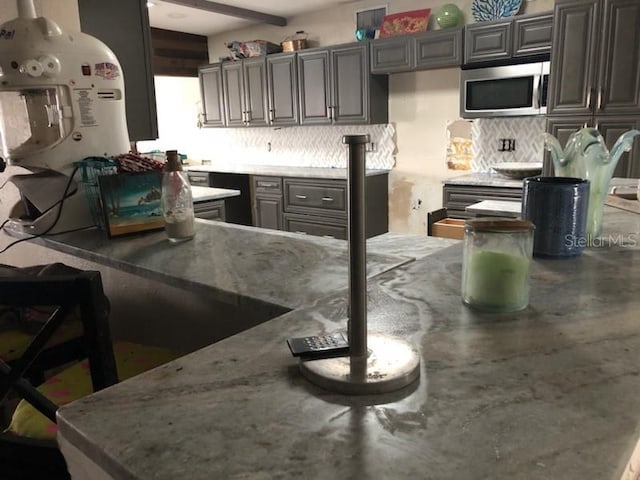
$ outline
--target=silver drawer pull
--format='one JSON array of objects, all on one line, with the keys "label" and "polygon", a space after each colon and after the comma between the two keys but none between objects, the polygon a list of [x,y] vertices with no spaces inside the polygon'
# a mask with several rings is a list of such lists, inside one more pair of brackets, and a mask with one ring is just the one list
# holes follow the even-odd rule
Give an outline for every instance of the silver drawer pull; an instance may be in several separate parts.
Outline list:
[{"label": "silver drawer pull", "polygon": [[299,199],[307,199],[307,196],[306,195],[302,195],[296,194],[295,197]]},{"label": "silver drawer pull", "polygon": [[305,235],[308,233],[304,231],[296,231],[295,233],[299,234],[303,234]]},{"label": "silver drawer pull", "polygon": [[274,183],[268,183],[260,182],[258,185],[261,187],[272,188],[278,186]]},{"label": "silver drawer pull", "polygon": [[322,201],[331,202],[335,201],[334,200],[333,198],[329,197],[322,197]]}]

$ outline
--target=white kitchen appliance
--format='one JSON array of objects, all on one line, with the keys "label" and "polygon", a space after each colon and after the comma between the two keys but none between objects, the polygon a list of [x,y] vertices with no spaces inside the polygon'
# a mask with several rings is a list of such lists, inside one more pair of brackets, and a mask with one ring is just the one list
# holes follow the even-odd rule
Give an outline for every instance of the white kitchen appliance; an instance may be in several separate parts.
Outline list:
[{"label": "white kitchen appliance", "polygon": [[0,26],[0,156],[11,166],[22,167],[28,171],[9,178],[19,188],[21,199],[12,208],[8,227],[15,231],[35,235],[60,232],[93,225],[87,200],[73,178],[74,163],[88,157],[106,157],[129,152],[122,69],[113,52],[101,41],[80,32],[65,32],[52,20],[36,16],[33,0],[17,0],[18,17]]}]

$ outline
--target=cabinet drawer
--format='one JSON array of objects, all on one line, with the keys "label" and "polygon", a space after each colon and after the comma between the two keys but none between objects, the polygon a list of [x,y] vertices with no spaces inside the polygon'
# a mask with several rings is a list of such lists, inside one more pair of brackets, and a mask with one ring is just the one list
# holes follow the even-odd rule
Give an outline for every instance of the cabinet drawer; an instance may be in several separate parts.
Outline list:
[{"label": "cabinet drawer", "polygon": [[194,203],[194,211],[195,217],[203,219],[225,221],[226,217],[225,210],[225,205],[224,200],[218,200],[216,201],[209,201]]},{"label": "cabinet drawer", "polygon": [[311,235],[328,237],[345,240],[347,239],[347,225],[345,220],[323,217],[317,217],[306,215],[285,214],[284,219],[284,230],[286,231]]},{"label": "cabinet drawer", "polygon": [[258,193],[277,194],[281,194],[282,190],[282,180],[280,177],[262,176],[254,176],[253,179],[254,191]]},{"label": "cabinet drawer", "polygon": [[284,178],[284,197],[285,203],[284,208],[285,212],[316,213],[333,213],[341,215],[346,215],[346,182],[341,180],[335,181],[292,179]]},{"label": "cabinet drawer", "polygon": [[209,172],[188,172],[187,174],[189,181],[191,185],[208,187],[210,186],[209,177]]},{"label": "cabinet drawer", "polygon": [[447,210],[449,216],[455,218],[469,218],[474,216],[464,211],[466,207],[484,200],[520,200],[522,197],[522,188],[498,187],[466,186],[452,186],[446,185],[443,190],[443,205]]}]

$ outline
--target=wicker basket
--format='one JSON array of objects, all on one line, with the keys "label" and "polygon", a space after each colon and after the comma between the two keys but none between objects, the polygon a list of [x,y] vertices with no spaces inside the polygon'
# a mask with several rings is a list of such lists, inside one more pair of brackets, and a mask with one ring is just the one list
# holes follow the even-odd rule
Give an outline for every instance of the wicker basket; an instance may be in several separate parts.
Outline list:
[{"label": "wicker basket", "polygon": [[105,227],[105,222],[98,178],[101,176],[117,174],[117,166],[116,162],[110,159],[99,157],[90,157],[80,161],[74,162],[74,166],[78,167],[80,174],[81,183],[84,194],[88,202],[92,219],[96,226],[104,231]]}]

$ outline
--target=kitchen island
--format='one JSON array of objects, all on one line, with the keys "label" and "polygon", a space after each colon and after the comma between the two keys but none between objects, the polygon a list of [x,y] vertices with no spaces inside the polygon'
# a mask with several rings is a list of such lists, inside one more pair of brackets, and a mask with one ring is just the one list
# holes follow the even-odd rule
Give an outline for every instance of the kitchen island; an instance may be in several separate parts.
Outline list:
[{"label": "kitchen island", "polygon": [[[449,241],[425,250],[420,245],[442,241],[425,237],[408,239],[399,247],[416,259],[379,272],[368,281],[369,329],[401,337],[417,346],[421,359],[421,379],[403,390],[380,396],[343,396],[324,391],[305,381],[285,344],[287,338],[345,329],[346,295],[338,284],[335,291],[305,299],[294,310],[151,371],[59,409],[59,443],[76,478],[158,479],[297,478],[332,479],[575,479],[620,480],[640,436],[640,294],[640,216],[607,207],[604,232],[579,258],[534,261],[530,305],[525,311],[509,314],[487,314],[471,311],[460,301],[461,243]],[[331,240],[313,239],[318,246]]]}]

